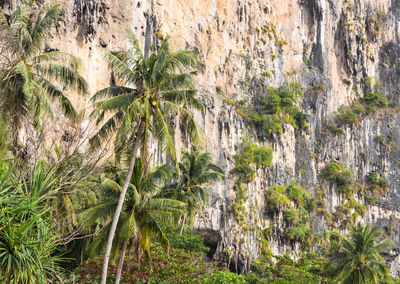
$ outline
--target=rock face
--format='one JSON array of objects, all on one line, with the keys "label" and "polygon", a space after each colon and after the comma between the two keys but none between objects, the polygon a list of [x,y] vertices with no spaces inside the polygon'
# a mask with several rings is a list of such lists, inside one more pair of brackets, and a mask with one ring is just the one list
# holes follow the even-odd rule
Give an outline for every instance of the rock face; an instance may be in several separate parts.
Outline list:
[{"label": "rock face", "polygon": [[[167,34],[176,48],[197,49],[203,62],[197,79],[199,92],[206,102],[207,110],[204,115],[196,114],[207,135],[206,150],[212,153],[219,165],[225,169],[228,177],[226,183],[212,186],[210,204],[196,222],[196,229],[206,237],[206,241],[215,251],[213,257],[230,263],[233,269],[244,273],[249,267],[250,261],[261,255],[260,244],[265,240],[261,230],[272,227],[272,231],[266,238],[272,252],[280,254],[300,248],[300,242],[285,236],[286,225],[281,214],[268,214],[265,196],[271,185],[285,185],[292,181],[303,186],[313,195],[321,187],[326,187],[325,201],[328,212],[334,213],[336,207],[344,202],[334,187],[321,180],[320,173],[327,163],[338,162],[353,172],[360,184],[365,184],[367,174],[374,171],[389,181],[389,192],[380,195],[379,201],[369,205],[361,192],[354,196],[366,205],[366,211],[357,220],[392,229],[389,236],[400,245],[400,229],[397,221],[400,217],[400,149],[399,114],[396,108],[385,108],[364,116],[357,123],[343,125],[344,133],[336,136],[329,133],[327,126],[332,122],[340,106],[347,106],[366,92],[371,81],[381,82],[383,90],[394,105],[400,101],[399,81],[400,77],[400,0],[229,0],[209,0],[205,1],[185,0],[88,0],[59,1],[65,9],[56,37],[48,42],[48,47],[67,51],[80,57],[85,63],[85,75],[93,92],[110,84],[110,74],[103,58],[103,48],[113,50],[126,47],[122,32],[126,28],[131,29],[144,46],[146,30],[149,40]],[[255,179],[249,183],[244,204],[246,212],[245,226],[237,221],[233,207],[236,197],[234,184],[236,177],[231,171],[235,165],[236,147],[246,135],[256,140],[258,130],[249,126],[230,100],[237,101],[245,99],[251,102],[265,91],[252,88],[254,82],[262,77],[265,85],[277,87],[289,82],[299,83],[306,93],[299,106],[309,117],[309,129],[297,129],[288,123],[283,124],[283,133],[268,139],[259,139],[259,144],[269,145],[274,151],[271,169],[257,168]],[[312,214],[310,224],[316,232],[322,233],[325,218]],[[393,274],[399,276],[399,259],[393,251],[391,269]],[[76,98],[75,102],[81,109],[90,108],[86,98]],[[188,146],[177,138],[178,148]],[[13,1],[0,1],[7,8]],[[386,140],[376,139],[378,135]]]}]

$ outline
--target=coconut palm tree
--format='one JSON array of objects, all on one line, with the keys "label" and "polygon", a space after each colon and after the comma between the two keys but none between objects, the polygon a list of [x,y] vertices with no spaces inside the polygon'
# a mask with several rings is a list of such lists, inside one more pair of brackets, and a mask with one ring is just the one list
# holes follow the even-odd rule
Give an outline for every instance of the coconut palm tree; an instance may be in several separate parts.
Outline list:
[{"label": "coconut palm tree", "polygon": [[332,278],[340,283],[378,283],[379,278],[382,277],[386,279],[390,279],[389,269],[386,265],[381,253],[393,246],[392,241],[388,240],[378,241],[382,234],[382,231],[377,227],[370,229],[369,225],[363,226],[359,223],[351,229],[350,239],[343,238],[342,243],[338,251],[327,265],[327,269],[328,273]]},{"label": "coconut palm tree", "polygon": [[31,117],[36,127],[40,128],[40,116],[45,112],[52,114],[51,102],[57,99],[65,116],[72,118],[77,115],[65,89],[76,91],[81,94],[88,94],[88,86],[86,80],[79,74],[80,60],[68,53],[55,50],[43,51],[44,41],[50,36],[57,24],[60,11],[58,5],[52,6],[33,0],[25,0],[20,3],[14,12],[7,16],[0,9],[0,37],[2,45],[0,64],[0,103],[1,113],[10,124],[13,130],[14,147],[18,142],[18,134],[24,118]]},{"label": "coconut palm tree", "polygon": [[[149,255],[150,245],[152,237],[156,236],[160,243],[167,247],[168,241],[162,230],[162,226],[172,224],[183,214],[185,207],[185,203],[171,199],[162,197],[164,189],[163,186],[167,180],[171,179],[171,171],[170,166],[166,164],[156,167],[145,173],[143,164],[140,158],[136,158],[132,176],[128,189],[113,243],[113,263],[119,258],[116,282],[118,284],[121,275],[125,253],[130,242],[135,250],[138,265],[143,251],[147,257]],[[120,174],[112,167],[109,175],[102,178],[100,196],[103,196],[103,201],[84,212],[83,216],[89,216],[90,222],[87,224],[103,223],[111,217],[117,206],[119,197],[126,173]],[[106,239],[107,229],[103,233],[96,237],[91,247],[95,252],[104,249]]]},{"label": "coconut palm tree", "polygon": [[[191,109],[204,110],[203,103],[195,97],[196,91],[193,80],[196,73],[193,69],[199,66],[196,53],[184,50],[176,51],[171,51],[168,42],[168,38],[162,41],[160,48],[153,50],[149,57],[145,58],[134,35],[128,31],[129,46],[127,50],[107,53],[106,58],[113,73],[117,80],[122,85],[108,87],[96,93],[91,100],[97,103],[96,108],[92,115],[98,117],[99,124],[106,115],[109,117],[92,140],[92,145],[98,144],[104,139],[115,133],[116,154],[118,158],[123,150],[127,150],[129,166],[125,181],[122,187],[118,204],[113,220],[105,253],[101,283],[105,284],[109,259],[114,236],[127,189],[130,181],[138,149],[141,145],[142,161],[148,161],[148,144],[151,137],[176,160],[176,152],[173,137],[172,119],[176,117],[181,126],[194,142],[200,141],[202,136],[202,130],[195,121]],[[145,163],[144,172],[149,167]]]},{"label": "coconut palm tree", "polygon": [[179,164],[179,180],[166,186],[168,190],[166,194],[187,204],[187,210],[183,217],[180,233],[182,235],[185,223],[192,225],[196,214],[202,211],[203,207],[207,204],[209,195],[207,190],[204,186],[213,182],[219,181],[223,181],[225,177],[223,170],[213,163],[212,157],[210,153],[200,153],[196,147],[192,146],[191,152],[184,152],[181,160]]}]

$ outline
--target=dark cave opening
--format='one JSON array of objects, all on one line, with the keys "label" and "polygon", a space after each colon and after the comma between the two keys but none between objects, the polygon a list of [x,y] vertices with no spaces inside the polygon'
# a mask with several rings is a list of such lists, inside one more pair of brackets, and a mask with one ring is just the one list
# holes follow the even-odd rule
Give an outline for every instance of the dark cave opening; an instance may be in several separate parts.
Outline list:
[{"label": "dark cave opening", "polygon": [[203,238],[204,245],[208,247],[209,249],[208,254],[207,252],[207,257],[212,260],[215,253],[217,249],[218,244],[221,239],[220,231],[216,231],[211,229],[195,229],[196,234],[202,236]]}]

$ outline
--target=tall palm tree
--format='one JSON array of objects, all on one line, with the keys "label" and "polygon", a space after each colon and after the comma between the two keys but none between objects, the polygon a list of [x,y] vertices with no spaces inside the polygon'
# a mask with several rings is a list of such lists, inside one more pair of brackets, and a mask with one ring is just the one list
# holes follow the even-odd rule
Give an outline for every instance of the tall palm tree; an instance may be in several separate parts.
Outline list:
[{"label": "tall palm tree", "polygon": [[393,246],[392,241],[388,240],[378,241],[382,234],[382,231],[377,227],[370,229],[369,225],[363,226],[360,223],[351,229],[350,239],[343,238],[341,246],[338,251],[327,265],[327,270],[329,275],[340,283],[378,283],[378,279],[382,277],[390,279],[389,269],[386,265],[381,253]]},{"label": "tall palm tree", "polygon": [[7,16],[0,9],[0,37],[2,44],[0,63],[0,103],[1,113],[12,126],[14,135],[14,147],[18,142],[18,134],[24,118],[29,117],[33,118],[35,127],[40,127],[40,116],[46,111],[52,115],[51,100],[58,100],[65,116],[70,117],[76,117],[76,112],[64,88],[75,91],[81,94],[88,94],[88,85],[84,78],[79,74],[80,60],[70,54],[56,50],[48,51],[43,51],[44,41],[50,36],[57,24],[60,10],[57,5],[52,6],[33,0],[24,0],[19,4],[14,12]]},{"label": "tall palm tree", "polygon": [[212,157],[210,153],[200,153],[196,147],[192,146],[191,152],[184,152],[181,160],[179,163],[180,175],[178,181],[166,186],[169,190],[166,194],[186,203],[187,205],[187,210],[183,217],[180,233],[182,235],[186,221],[191,226],[193,223],[196,213],[201,212],[204,206],[207,205],[209,195],[207,190],[204,186],[213,182],[219,181],[223,181],[225,177],[223,170],[213,163]]},{"label": "tall palm tree", "polygon": [[[173,130],[170,122],[174,117],[178,119],[182,127],[195,142],[201,140],[203,132],[194,119],[190,108],[204,111],[204,104],[195,97],[196,91],[193,80],[196,73],[193,69],[198,66],[197,56],[194,52],[182,50],[174,52],[170,50],[167,37],[162,43],[159,49],[153,50],[149,57],[145,58],[134,35],[128,31],[129,46],[127,50],[107,53],[106,58],[113,73],[121,84],[120,86],[111,86],[96,93],[91,100],[97,103],[96,108],[92,115],[97,116],[99,124],[106,115],[111,117],[102,126],[91,142],[95,145],[116,132],[115,144],[117,157],[123,149],[128,149],[128,156],[129,168],[122,188],[110,231],[104,258],[101,284],[105,284],[111,249],[115,232],[133,169],[138,149],[142,145],[142,155],[143,161],[148,161],[148,146],[150,137],[159,142],[164,150],[168,151],[174,160],[176,160],[176,152],[173,139]],[[145,163],[144,172],[149,167]]]},{"label": "tall palm tree", "polygon": [[[140,158],[136,158],[133,173],[130,184],[128,188],[117,231],[113,244],[113,261],[115,261],[119,254],[119,259],[116,282],[119,283],[125,254],[128,244],[131,243],[135,250],[136,260],[140,265],[141,251],[148,257],[151,239],[155,235],[161,244],[168,246],[168,240],[162,231],[162,225],[169,225],[174,223],[176,219],[182,215],[185,208],[185,204],[179,201],[163,197],[164,183],[171,178],[171,168],[166,164],[155,167],[145,174],[144,167]],[[90,217],[91,223],[109,219],[117,206],[119,197],[126,172],[120,174],[115,171],[112,175],[107,177],[103,177],[100,195],[104,197],[102,202],[87,210],[84,214]],[[104,233],[97,237],[92,247],[96,252],[104,248],[105,234]]]}]

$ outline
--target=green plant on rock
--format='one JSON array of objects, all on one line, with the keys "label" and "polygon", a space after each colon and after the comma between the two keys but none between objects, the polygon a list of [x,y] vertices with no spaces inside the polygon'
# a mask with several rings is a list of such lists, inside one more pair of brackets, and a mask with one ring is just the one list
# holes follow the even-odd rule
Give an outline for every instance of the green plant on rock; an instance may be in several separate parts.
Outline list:
[{"label": "green plant on rock", "polygon": [[302,244],[304,249],[308,249],[311,248],[314,231],[310,228],[308,224],[302,223],[300,223],[286,229],[286,235],[287,235],[289,239],[294,240],[300,241]]},{"label": "green plant on rock", "polygon": [[330,133],[335,136],[336,136],[340,135],[344,133],[344,130],[341,128],[336,126],[332,123],[328,124],[327,128]]},{"label": "green plant on rock", "polygon": [[337,113],[336,118],[340,124],[355,124],[358,122],[359,118],[357,114],[353,110],[349,108],[345,108],[341,106],[338,111],[338,115]]},{"label": "green plant on rock", "polygon": [[255,169],[251,166],[254,164],[259,167],[270,167],[272,162],[273,153],[272,149],[271,149],[266,146],[259,146],[247,140],[246,139],[243,143],[237,146],[238,150],[234,157],[236,163],[235,167],[232,171],[237,174],[239,179],[242,181],[250,181],[254,179]]},{"label": "green plant on rock", "polygon": [[354,174],[350,171],[344,168],[345,167],[341,164],[335,163],[330,163],[325,166],[325,167],[321,174],[322,177],[328,181],[335,184],[339,193],[346,193],[351,192],[353,191],[353,187],[355,180]]},{"label": "green plant on rock", "polygon": [[388,106],[389,103],[387,98],[385,94],[383,93],[378,89],[378,90],[373,91],[369,91],[365,93],[364,94],[363,101],[365,105],[367,110],[367,114],[374,112],[375,112],[376,108],[382,108]]},{"label": "green plant on rock", "polygon": [[252,107],[247,109],[248,116],[246,118],[248,122],[262,129],[262,137],[267,138],[271,137],[275,134],[281,134],[283,131],[283,123],[285,122],[290,124],[299,129],[308,127],[308,116],[300,111],[298,105],[304,94],[300,86],[295,83],[290,83],[277,88],[271,87],[267,87],[261,84],[260,88],[266,90],[265,94],[263,96],[255,97],[254,102]]},{"label": "green plant on rock", "polygon": [[311,94],[320,94],[325,91],[325,88],[323,84],[315,84],[317,85],[312,85],[314,86],[307,91]]},{"label": "green plant on rock", "polygon": [[290,201],[288,197],[286,195],[286,187],[277,185],[272,187],[267,191],[266,196],[266,200],[268,208],[272,211],[275,212],[279,211],[282,208],[286,208],[290,206]]},{"label": "green plant on rock", "polygon": [[236,197],[232,206],[236,219],[240,225],[243,225],[247,215],[247,211],[244,205],[248,198],[247,193],[248,187],[243,184],[251,182],[255,177],[255,171],[254,165],[258,167],[270,167],[272,163],[273,153],[272,149],[271,149],[266,146],[259,146],[246,139],[241,144],[237,145],[237,152],[234,156],[236,164],[232,171],[238,177],[234,185],[234,189],[236,193]]},{"label": "green plant on rock", "polygon": [[286,187],[286,191],[287,195],[291,200],[295,201],[298,207],[302,207],[304,204],[306,200],[310,199],[310,193],[305,189],[292,183]]},{"label": "green plant on rock", "polygon": [[380,135],[378,135],[374,137],[374,142],[378,143],[379,144],[383,144],[381,145],[385,144],[386,140],[384,136]]},{"label": "green plant on rock", "polygon": [[389,184],[389,182],[374,171],[368,173],[366,178],[367,182],[367,196],[366,194],[367,200],[371,203],[376,202],[379,198],[379,196],[384,194],[388,192]]}]

